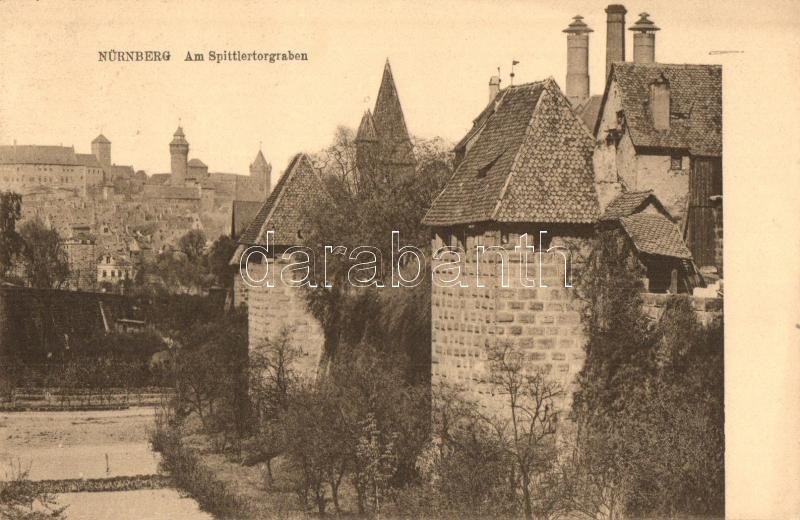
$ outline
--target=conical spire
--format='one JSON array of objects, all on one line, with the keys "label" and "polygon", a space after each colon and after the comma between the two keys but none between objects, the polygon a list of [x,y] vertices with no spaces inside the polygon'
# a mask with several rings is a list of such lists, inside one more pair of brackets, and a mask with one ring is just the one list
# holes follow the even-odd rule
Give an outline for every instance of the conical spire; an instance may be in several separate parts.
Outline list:
[{"label": "conical spire", "polygon": [[257,168],[266,168],[268,167],[268,163],[265,158],[260,148],[257,154],[257,155],[252,164],[252,167]]},{"label": "conical spire", "polygon": [[179,144],[184,144],[188,145],[187,139],[186,141],[185,135],[181,126],[178,126],[173,136],[173,140],[170,144],[174,145]]},{"label": "conical spire", "polygon": [[413,150],[390,65],[387,59],[384,69],[383,75],[376,102],[373,117],[374,128],[381,145],[381,159],[396,164],[414,164]]},{"label": "conical spire", "polygon": [[373,116],[369,109],[363,114],[363,116],[356,135],[356,142],[362,141],[369,142],[373,142],[378,141],[377,133],[375,128]]}]

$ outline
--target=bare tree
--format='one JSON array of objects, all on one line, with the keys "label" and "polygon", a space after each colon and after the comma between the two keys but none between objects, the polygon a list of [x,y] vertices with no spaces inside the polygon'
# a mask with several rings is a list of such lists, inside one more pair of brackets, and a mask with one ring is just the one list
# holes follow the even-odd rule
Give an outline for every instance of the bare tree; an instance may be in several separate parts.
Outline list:
[{"label": "bare tree", "polygon": [[535,516],[549,517],[557,507],[557,502],[547,492],[556,459],[556,435],[560,412],[559,401],[563,393],[560,385],[549,378],[544,370],[530,367],[522,353],[509,343],[503,343],[491,349],[488,355],[490,372],[489,381],[495,393],[503,397],[500,410],[491,415],[484,415],[513,464],[517,477],[515,485],[521,492],[526,520]]}]

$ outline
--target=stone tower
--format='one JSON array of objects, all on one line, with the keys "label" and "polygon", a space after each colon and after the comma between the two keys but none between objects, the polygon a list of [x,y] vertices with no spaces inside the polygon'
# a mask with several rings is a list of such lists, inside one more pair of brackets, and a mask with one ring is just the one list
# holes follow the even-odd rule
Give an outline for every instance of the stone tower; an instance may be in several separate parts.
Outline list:
[{"label": "stone tower", "polygon": [[265,195],[269,194],[271,187],[271,165],[266,160],[260,148],[256,157],[249,167],[250,175],[253,179],[259,180],[259,188],[262,192]]},{"label": "stone tower", "polygon": [[91,142],[91,149],[93,154],[102,166],[109,166],[111,163],[111,143],[104,135],[100,134]]},{"label": "stone tower", "polygon": [[588,69],[589,47],[589,33],[594,31],[585,24],[582,16],[577,15],[563,32],[568,34],[566,92],[566,96],[574,107],[580,104],[589,98],[590,88],[590,79]]},{"label": "stone tower", "polygon": [[189,144],[185,137],[182,127],[179,126],[175,132],[169,146],[171,158],[171,184],[176,185],[183,185],[187,175],[187,166],[188,160]]},{"label": "stone tower", "polygon": [[396,86],[393,77],[391,67],[387,58],[384,69],[381,83],[372,116],[372,120],[377,140],[376,146],[377,156],[376,162],[379,167],[386,170],[386,175],[407,174],[413,174],[417,165],[413,150],[413,146],[406,125]]}]

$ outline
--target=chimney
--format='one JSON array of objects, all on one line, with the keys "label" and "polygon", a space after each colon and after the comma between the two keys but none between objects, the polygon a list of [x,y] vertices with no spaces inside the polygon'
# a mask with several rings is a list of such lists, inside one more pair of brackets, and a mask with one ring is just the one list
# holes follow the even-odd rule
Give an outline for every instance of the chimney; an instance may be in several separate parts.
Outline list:
[{"label": "chimney", "polygon": [[655,63],[655,31],[661,30],[652,21],[648,19],[649,13],[643,12],[638,20],[629,30],[634,32],[633,43],[633,59],[634,63]]},{"label": "chimney", "polygon": [[653,127],[657,130],[668,130],[670,126],[670,113],[671,101],[669,80],[663,74],[650,85],[650,105]]},{"label": "chimney", "polygon": [[604,10],[607,14],[607,32],[606,55],[606,81],[610,72],[612,63],[625,61],[625,15],[627,11],[623,5],[619,4],[611,4]]},{"label": "chimney", "polygon": [[489,83],[489,102],[493,101],[497,96],[500,90],[501,79],[499,75],[491,76]]},{"label": "chimney", "polygon": [[583,21],[583,16],[576,15],[573,20],[563,32],[567,34],[567,63],[566,96],[574,107],[588,99],[590,90],[588,66],[589,38],[589,33],[594,32]]}]

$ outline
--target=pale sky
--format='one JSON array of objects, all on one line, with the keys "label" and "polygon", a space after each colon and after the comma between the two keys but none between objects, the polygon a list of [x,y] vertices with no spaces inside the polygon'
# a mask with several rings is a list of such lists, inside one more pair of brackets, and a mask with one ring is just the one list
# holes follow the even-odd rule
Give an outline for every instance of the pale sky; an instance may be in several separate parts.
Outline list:
[{"label": "pale sky", "polygon": [[[38,2],[0,3],[4,28],[0,37],[0,143],[74,145],[77,152],[90,152],[90,142],[100,131],[112,141],[112,161],[154,173],[169,171],[168,143],[180,119],[191,146],[190,157],[199,157],[214,171],[244,173],[261,145],[275,172],[281,172],[294,152],[318,150],[329,142],[337,125],[357,126],[363,110],[373,105],[385,59],[390,58],[409,130],[417,135],[458,141],[487,100],[488,79],[500,65],[505,87],[512,59],[518,60],[516,83],[554,76],[563,88],[567,36],[560,31],[579,13],[595,31],[589,40],[592,93],[600,93],[604,68],[605,24],[604,2],[549,2],[526,0],[497,4],[489,1],[447,2],[373,2],[326,3],[306,2],[222,3],[108,2],[96,3]],[[793,21],[780,6],[770,9],[691,1],[638,1],[627,3],[629,27],[645,9],[662,29],[657,35],[656,60],[667,62],[719,63],[751,59],[749,55],[708,56],[709,50],[754,50],[753,34],[786,30]],[[184,63],[186,51],[228,50],[307,51],[310,61],[290,63]],[[164,63],[98,63],[99,49],[139,50],[171,50],[172,61]],[[628,30],[628,57],[632,56],[631,34]]]}]

